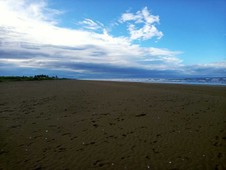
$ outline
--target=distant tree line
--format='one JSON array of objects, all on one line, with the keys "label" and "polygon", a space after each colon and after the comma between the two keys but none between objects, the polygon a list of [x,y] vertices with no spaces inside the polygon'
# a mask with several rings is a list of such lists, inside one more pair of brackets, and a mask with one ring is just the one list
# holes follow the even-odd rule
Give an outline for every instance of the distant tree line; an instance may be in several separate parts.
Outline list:
[{"label": "distant tree line", "polygon": [[40,74],[42,75],[28,76],[0,76],[0,82],[9,81],[28,81],[43,80],[61,80],[66,78],[58,78],[58,76],[54,76],[50,77],[51,76]]}]

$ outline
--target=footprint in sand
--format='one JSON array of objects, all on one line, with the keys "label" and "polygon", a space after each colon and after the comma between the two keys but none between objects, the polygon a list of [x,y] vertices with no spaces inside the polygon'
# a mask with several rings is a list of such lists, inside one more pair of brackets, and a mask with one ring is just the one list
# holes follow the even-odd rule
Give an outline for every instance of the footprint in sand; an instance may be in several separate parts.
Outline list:
[{"label": "footprint in sand", "polygon": [[136,117],[142,117],[147,115],[143,113],[142,114],[138,114],[134,116]]}]

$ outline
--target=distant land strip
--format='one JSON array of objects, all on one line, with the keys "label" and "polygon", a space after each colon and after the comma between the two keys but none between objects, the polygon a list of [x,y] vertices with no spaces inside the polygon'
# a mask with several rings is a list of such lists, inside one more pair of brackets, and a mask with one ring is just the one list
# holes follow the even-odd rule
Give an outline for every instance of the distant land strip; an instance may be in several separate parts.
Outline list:
[{"label": "distant land strip", "polygon": [[45,80],[66,80],[66,78],[59,78],[56,76],[49,77],[51,76],[40,74],[42,75],[28,76],[0,76],[0,82],[4,82],[15,81],[30,81]]}]

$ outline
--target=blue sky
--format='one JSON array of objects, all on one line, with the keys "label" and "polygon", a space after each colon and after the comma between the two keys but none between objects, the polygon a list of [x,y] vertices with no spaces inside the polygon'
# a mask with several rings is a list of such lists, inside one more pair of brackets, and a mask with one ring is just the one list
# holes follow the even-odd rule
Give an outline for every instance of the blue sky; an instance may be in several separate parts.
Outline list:
[{"label": "blue sky", "polygon": [[96,0],[17,0],[0,0],[0,75],[27,75],[42,74],[57,75],[61,77],[84,78],[91,79],[108,78],[154,78],[158,77],[171,78],[175,77],[212,76],[226,76],[226,0],[220,0],[133,0],[115,1]]}]

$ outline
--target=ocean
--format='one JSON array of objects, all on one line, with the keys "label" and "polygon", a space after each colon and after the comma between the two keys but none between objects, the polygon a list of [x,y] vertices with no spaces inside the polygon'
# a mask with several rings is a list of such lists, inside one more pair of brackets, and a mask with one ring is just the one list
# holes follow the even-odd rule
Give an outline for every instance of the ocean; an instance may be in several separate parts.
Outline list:
[{"label": "ocean", "polygon": [[111,81],[128,82],[135,82],[152,83],[160,83],[177,84],[181,84],[206,85],[221,85],[226,86],[226,77],[201,77],[197,78],[129,78],[111,79],[96,79],[94,80]]}]

